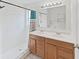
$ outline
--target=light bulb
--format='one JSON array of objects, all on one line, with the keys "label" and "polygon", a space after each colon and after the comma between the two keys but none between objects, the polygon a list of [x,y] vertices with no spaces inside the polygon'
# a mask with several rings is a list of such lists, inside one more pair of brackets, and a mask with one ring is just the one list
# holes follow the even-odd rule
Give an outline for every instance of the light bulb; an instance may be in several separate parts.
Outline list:
[{"label": "light bulb", "polygon": [[50,6],[52,6],[52,3],[50,3]]},{"label": "light bulb", "polygon": [[47,3],[47,7],[48,6],[51,4]]},{"label": "light bulb", "polygon": [[62,2],[58,2],[58,4],[62,4]]},{"label": "light bulb", "polygon": [[52,6],[55,6],[56,5],[56,1],[54,4],[52,1]]},{"label": "light bulb", "polygon": [[45,6],[46,6],[46,4],[42,5]]},{"label": "light bulb", "polygon": [[54,3],[54,7],[56,4],[57,3]]}]

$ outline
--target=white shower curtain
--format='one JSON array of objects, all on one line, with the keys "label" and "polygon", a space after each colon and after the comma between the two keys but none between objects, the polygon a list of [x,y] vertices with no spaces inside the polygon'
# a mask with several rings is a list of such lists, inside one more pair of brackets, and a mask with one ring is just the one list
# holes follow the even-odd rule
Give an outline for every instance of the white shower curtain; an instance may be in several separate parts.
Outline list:
[{"label": "white shower curtain", "polygon": [[[30,11],[23,9],[10,5],[3,3],[1,4],[6,7],[3,7],[5,8],[0,9],[0,34],[1,34],[0,37],[0,43],[1,41],[0,45],[0,49],[1,49],[0,53],[2,54],[2,58],[0,59],[15,59],[25,51],[28,49],[28,44],[29,38],[28,34],[29,36],[29,18],[30,16],[29,15]],[[2,32],[2,35],[1,33]]]}]

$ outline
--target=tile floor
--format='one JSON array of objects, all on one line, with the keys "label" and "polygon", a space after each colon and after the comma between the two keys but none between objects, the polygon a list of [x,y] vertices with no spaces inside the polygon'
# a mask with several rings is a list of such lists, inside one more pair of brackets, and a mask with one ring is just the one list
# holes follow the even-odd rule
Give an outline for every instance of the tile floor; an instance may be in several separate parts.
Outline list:
[{"label": "tile floor", "polygon": [[23,59],[43,59],[33,54],[31,54],[29,55],[24,57]]}]

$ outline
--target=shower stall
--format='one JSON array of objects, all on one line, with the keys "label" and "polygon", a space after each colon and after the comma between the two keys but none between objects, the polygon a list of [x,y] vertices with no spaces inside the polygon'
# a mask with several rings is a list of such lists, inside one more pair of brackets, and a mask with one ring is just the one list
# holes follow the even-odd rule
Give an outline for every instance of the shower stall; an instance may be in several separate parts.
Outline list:
[{"label": "shower stall", "polygon": [[16,5],[3,1],[0,0],[0,57],[3,57],[1,58],[0,59],[17,59],[15,58],[19,59],[17,58],[23,54],[23,53],[28,51],[28,47],[29,35],[29,24],[30,14],[30,10],[26,8]]}]

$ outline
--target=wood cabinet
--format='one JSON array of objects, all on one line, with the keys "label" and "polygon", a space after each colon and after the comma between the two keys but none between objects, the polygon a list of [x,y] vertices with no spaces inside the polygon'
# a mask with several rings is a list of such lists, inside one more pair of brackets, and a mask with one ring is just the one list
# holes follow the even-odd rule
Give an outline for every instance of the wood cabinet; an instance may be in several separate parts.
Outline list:
[{"label": "wood cabinet", "polygon": [[37,46],[36,44],[37,49],[36,47],[37,53],[37,55],[43,58],[44,59],[44,49],[45,51],[44,46],[45,48],[44,43],[44,39],[42,38],[37,40],[36,39]]},{"label": "wood cabinet", "polygon": [[58,59],[74,59],[73,50],[60,47],[58,49]]},{"label": "wood cabinet", "polygon": [[74,59],[74,45],[71,43],[69,43],[61,41],[56,40],[52,39],[54,40],[50,39],[47,38],[45,41],[45,49],[46,47],[45,54],[45,59]]},{"label": "wood cabinet", "polygon": [[56,50],[57,50],[55,45],[47,44],[46,43],[45,54],[45,59],[56,59],[57,55],[56,57]]},{"label": "wood cabinet", "polygon": [[43,42],[45,42],[43,37],[41,37],[34,35],[30,35],[30,51],[34,54],[38,55],[39,56],[43,59],[44,59],[44,57],[45,45],[44,47],[45,43]]},{"label": "wood cabinet", "polygon": [[31,52],[41,57],[43,58],[41,59],[74,59],[74,44],[70,43],[57,40],[43,37],[35,35],[30,35],[30,48]]},{"label": "wood cabinet", "polygon": [[36,40],[32,38],[30,38],[30,47],[29,47],[31,52],[34,54],[36,54]]}]

